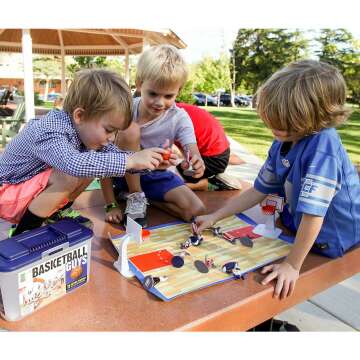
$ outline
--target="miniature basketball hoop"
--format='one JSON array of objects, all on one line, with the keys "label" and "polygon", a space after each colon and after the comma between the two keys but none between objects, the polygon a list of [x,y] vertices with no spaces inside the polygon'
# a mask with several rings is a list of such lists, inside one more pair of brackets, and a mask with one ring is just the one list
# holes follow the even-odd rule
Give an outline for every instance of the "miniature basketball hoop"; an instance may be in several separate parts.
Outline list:
[{"label": "miniature basketball hoop", "polygon": [[[117,238],[120,239],[119,254],[118,258],[113,264],[116,269],[125,277],[129,278],[134,276],[133,272],[129,269],[128,258],[127,247],[130,240],[135,241],[138,245],[142,244],[146,237],[149,237],[150,232],[142,229],[141,225],[139,224],[129,217],[128,216],[127,222],[126,233],[121,235]],[[109,238],[113,241],[113,239],[110,233],[108,233]]]},{"label": "miniature basketball hoop", "polygon": [[262,211],[266,218],[265,224],[259,224],[254,228],[253,232],[256,234],[261,235],[268,238],[276,238],[282,233],[281,229],[275,227],[275,215],[276,211],[281,212],[283,209],[283,202],[284,202],[283,198],[276,195],[268,195],[266,199],[262,201],[260,205],[262,209]]}]

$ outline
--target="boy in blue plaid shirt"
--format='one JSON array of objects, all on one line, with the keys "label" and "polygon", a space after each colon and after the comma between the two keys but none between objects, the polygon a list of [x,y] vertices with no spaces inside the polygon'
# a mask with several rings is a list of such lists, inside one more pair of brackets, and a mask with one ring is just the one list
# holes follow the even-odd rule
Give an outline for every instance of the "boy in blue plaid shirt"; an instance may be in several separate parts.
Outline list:
[{"label": "boy in blue plaid shirt", "polygon": [[63,111],[50,111],[45,117],[30,120],[23,129],[8,145],[0,158],[0,217],[17,225],[12,230],[12,236],[40,226],[46,220],[50,219],[54,221],[70,216],[83,223],[89,221],[69,207],[95,177],[124,176],[127,170],[156,169],[159,165],[168,166],[172,160],[164,162],[161,155],[166,151],[156,147],[133,153],[122,151],[112,144],[117,130],[125,130],[131,122],[131,110],[132,100],[128,86],[117,74],[104,70],[86,70],[78,73],[74,80],[64,101]]}]

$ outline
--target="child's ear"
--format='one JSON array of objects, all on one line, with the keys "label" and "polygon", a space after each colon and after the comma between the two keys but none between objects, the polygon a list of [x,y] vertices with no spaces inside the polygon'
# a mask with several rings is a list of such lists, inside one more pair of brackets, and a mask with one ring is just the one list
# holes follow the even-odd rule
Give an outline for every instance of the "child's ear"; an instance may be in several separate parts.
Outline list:
[{"label": "child's ear", "polygon": [[75,108],[72,115],[73,115],[73,119],[75,123],[75,124],[79,125],[81,123],[83,112],[84,114],[84,109],[83,109],[79,107],[77,108]]}]

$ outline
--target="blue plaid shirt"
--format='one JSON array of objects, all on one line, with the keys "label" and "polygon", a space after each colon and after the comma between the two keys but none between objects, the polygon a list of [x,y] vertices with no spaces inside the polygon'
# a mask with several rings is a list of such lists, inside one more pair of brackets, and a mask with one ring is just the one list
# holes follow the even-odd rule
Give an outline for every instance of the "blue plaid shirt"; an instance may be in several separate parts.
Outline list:
[{"label": "blue plaid shirt", "polygon": [[79,137],[68,113],[61,111],[51,111],[42,118],[30,120],[23,129],[7,146],[4,152],[0,157],[0,183],[6,183],[15,184],[23,182],[31,178],[50,167],[75,177],[111,177],[115,176],[120,177],[125,176],[127,153],[122,151],[112,144],[109,144],[98,151],[91,150],[87,150],[82,143]]}]

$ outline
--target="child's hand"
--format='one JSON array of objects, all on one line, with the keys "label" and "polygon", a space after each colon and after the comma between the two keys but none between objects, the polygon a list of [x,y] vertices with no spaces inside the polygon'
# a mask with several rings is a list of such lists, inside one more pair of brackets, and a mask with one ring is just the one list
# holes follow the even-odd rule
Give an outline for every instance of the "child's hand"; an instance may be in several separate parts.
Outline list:
[{"label": "child's hand", "polygon": [[160,148],[150,148],[148,149],[142,150],[129,155],[127,160],[126,167],[127,171],[129,169],[140,170],[147,169],[154,170],[160,166],[158,165],[164,161],[162,156],[167,150]]},{"label": "child's hand", "polygon": [[177,155],[173,153],[171,153],[168,159],[162,161],[158,168],[159,169],[166,169],[171,166],[176,166],[177,162]]},{"label": "child's hand", "polygon": [[264,285],[268,284],[272,280],[277,278],[277,281],[274,292],[274,296],[278,298],[281,293],[281,299],[291,295],[293,293],[297,279],[299,278],[299,271],[294,268],[288,263],[285,261],[279,264],[272,264],[264,267],[261,271],[262,275],[263,274],[270,272],[261,283]]},{"label": "child's hand", "polygon": [[111,223],[120,224],[123,218],[123,216],[122,211],[118,208],[117,207],[108,211],[105,216],[105,221]]},{"label": "child's hand", "polygon": [[[194,171],[194,175],[191,177],[198,178],[199,178],[203,176],[205,169],[205,165],[203,160],[202,159],[202,158],[195,154],[191,159],[190,161],[193,169]],[[180,165],[182,168],[183,169],[188,169],[189,167],[189,163],[187,160],[183,160]]]},{"label": "child's hand", "polygon": [[214,225],[215,221],[214,215],[213,214],[210,214],[206,215],[198,216],[195,218],[195,222],[197,226],[197,233],[199,234],[204,230]]},{"label": "child's hand", "polygon": [[205,166],[204,162],[202,158],[195,154],[192,158],[191,160],[192,166],[195,171],[195,174],[192,176],[195,178],[199,178],[203,176],[205,170]]}]

